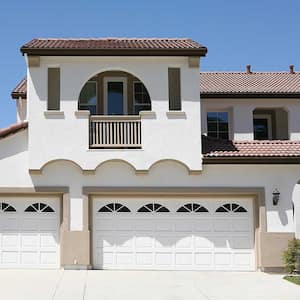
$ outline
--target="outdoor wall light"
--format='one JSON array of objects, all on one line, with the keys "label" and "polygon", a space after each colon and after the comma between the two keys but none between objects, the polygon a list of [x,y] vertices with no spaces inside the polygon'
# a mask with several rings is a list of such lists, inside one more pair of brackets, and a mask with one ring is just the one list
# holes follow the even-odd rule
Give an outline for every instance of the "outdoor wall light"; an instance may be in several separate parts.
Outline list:
[{"label": "outdoor wall light", "polygon": [[278,204],[280,197],[280,192],[276,189],[275,189],[272,194],[273,196],[273,204],[274,206],[278,205]]}]

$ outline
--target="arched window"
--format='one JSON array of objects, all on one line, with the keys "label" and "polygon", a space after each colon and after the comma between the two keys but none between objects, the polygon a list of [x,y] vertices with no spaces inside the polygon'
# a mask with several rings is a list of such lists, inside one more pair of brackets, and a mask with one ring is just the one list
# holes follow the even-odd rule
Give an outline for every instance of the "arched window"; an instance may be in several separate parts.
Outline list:
[{"label": "arched window", "polygon": [[102,207],[97,211],[100,212],[110,212],[108,213],[115,212],[130,212],[130,209],[127,207],[119,203],[111,203]]},{"label": "arched window", "polygon": [[89,110],[91,115],[103,114],[106,115],[138,115],[141,110],[151,110],[151,101],[149,93],[143,82],[138,78],[132,74],[122,71],[106,71],[100,73],[89,79],[81,89],[78,100],[78,110]]},{"label": "arched window", "polygon": [[79,96],[78,107],[79,110],[89,110],[92,115],[98,114],[97,113],[97,83],[96,79],[94,80],[90,79],[92,80],[87,81],[85,85],[83,87],[81,91]]},{"label": "arched window", "polygon": [[178,212],[184,213],[189,212],[189,213],[193,212],[198,213],[205,213],[209,211],[203,206],[199,204],[195,203],[189,203],[180,207],[177,211]]},{"label": "arched window", "polygon": [[0,212],[16,212],[16,209],[12,206],[6,203],[2,202],[2,204],[0,201]]},{"label": "arched window", "polygon": [[44,203],[35,203],[29,206],[25,209],[25,212],[33,212],[46,213],[50,213],[54,212],[53,208],[48,205]]},{"label": "arched window", "polygon": [[146,205],[145,205],[140,208],[139,208],[137,212],[148,212],[146,213],[153,212],[170,212],[169,209],[164,206],[160,204],[154,203],[150,203]]},{"label": "arched window", "polygon": [[231,212],[236,213],[243,212],[247,212],[247,210],[243,207],[235,203],[228,203],[226,204],[225,204],[216,209],[216,212],[222,212],[226,213]]}]

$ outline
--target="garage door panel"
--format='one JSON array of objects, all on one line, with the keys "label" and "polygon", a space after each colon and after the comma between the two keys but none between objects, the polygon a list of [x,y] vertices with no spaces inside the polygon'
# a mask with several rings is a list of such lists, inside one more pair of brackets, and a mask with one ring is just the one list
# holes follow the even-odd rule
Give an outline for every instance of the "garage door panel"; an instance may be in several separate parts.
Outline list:
[{"label": "garage door panel", "polygon": [[211,266],[213,261],[213,257],[212,253],[208,252],[198,252],[196,253],[195,254],[195,264],[199,266],[206,267],[207,267]]},{"label": "garage door panel", "polygon": [[154,245],[154,241],[152,236],[150,235],[146,236],[146,235],[135,236],[135,246],[137,251],[141,250],[142,249],[152,249]]},{"label": "garage door panel", "polygon": [[155,265],[160,266],[169,266],[173,264],[173,253],[171,252],[156,252],[155,255]]},{"label": "garage door panel", "polygon": [[32,233],[33,234],[28,233],[24,233],[20,236],[21,242],[21,247],[24,251],[25,250],[29,248],[38,248],[40,244],[40,239],[39,235]]},{"label": "garage door panel", "polygon": [[178,232],[189,232],[193,231],[193,224],[189,222],[185,221],[187,220],[183,220],[179,219],[181,220],[176,220],[175,225],[175,231]]},{"label": "garage door panel", "polygon": [[234,236],[236,237],[232,237],[231,242],[231,248],[236,249],[250,249],[252,245],[252,243],[248,236]]},{"label": "garage door panel", "polygon": [[187,237],[182,237],[178,238],[178,239],[175,246],[177,251],[184,250],[192,250],[193,248],[193,236],[185,236]]},{"label": "garage door panel", "polygon": [[214,244],[211,237],[200,236],[196,235],[194,239],[195,243],[195,245],[194,243],[196,249],[213,249],[214,245]]},{"label": "garage door panel", "polygon": [[19,229],[19,218],[18,220],[17,216],[8,216],[10,217],[5,216],[1,216],[2,221],[1,222],[1,231],[18,231]]},{"label": "garage door panel", "polygon": [[[117,200],[130,208],[131,212],[125,215],[117,212],[102,214],[94,211],[93,241],[94,247],[94,264],[95,268],[114,269],[136,269],[187,270],[254,270],[254,248],[252,205],[251,200],[239,201],[220,200],[211,198],[207,200],[195,199],[191,201],[187,199],[175,200],[170,199],[162,201],[158,199],[149,200],[149,198],[142,200],[136,199]],[[138,209],[150,203],[156,203],[164,206],[170,211],[161,213],[153,211],[139,213]],[[105,201],[100,200],[94,200],[94,207],[101,207]],[[215,212],[223,204],[229,204],[223,212]],[[248,210],[239,213],[234,211],[241,205]],[[176,212],[183,204],[187,207],[186,211]],[[198,212],[194,211],[202,205],[207,211]],[[114,202],[110,199],[110,203]]]},{"label": "garage door panel", "polygon": [[153,265],[153,256],[154,256],[152,252],[136,252],[136,264],[139,266],[149,266]]},{"label": "garage door panel", "polygon": [[[1,226],[0,241],[0,268],[59,268],[59,247],[60,211],[59,199],[51,197],[47,198],[29,197],[4,197],[0,197],[0,202],[7,203],[15,208],[15,212],[6,213],[0,210],[0,222]],[[30,212],[24,210],[30,207]],[[43,212],[44,209],[50,212]],[[46,207],[51,206],[51,209]]]},{"label": "garage door panel", "polygon": [[250,228],[250,223],[248,219],[232,219],[232,231],[237,232],[249,232]]},{"label": "garage door panel", "polygon": [[211,219],[205,218],[198,218],[194,220],[194,231],[197,232],[202,232],[200,233],[207,232],[212,232],[213,230],[213,225]]},{"label": "garage door panel", "polygon": [[134,227],[132,228],[136,231],[153,231],[155,227],[155,223],[153,223],[153,220],[147,220],[145,217],[144,219],[140,219],[136,220],[133,221]]},{"label": "garage door panel", "polygon": [[221,219],[222,218],[216,218],[214,221],[214,231],[217,232],[226,232],[231,231],[231,220],[229,218],[225,218]]},{"label": "garage door panel", "polygon": [[17,264],[18,262],[19,257],[19,253],[16,251],[4,251],[6,250],[2,251],[2,264],[7,266]]}]

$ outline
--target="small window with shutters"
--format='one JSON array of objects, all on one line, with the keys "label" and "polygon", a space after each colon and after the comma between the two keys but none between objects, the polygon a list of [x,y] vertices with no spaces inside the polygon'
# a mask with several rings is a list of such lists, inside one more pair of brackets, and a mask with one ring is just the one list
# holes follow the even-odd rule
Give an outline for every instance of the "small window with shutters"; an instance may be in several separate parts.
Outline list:
[{"label": "small window with shutters", "polygon": [[60,68],[48,68],[48,93],[47,110],[60,110]]},{"label": "small window with shutters", "polygon": [[181,110],[181,83],[180,72],[180,68],[169,68],[168,70],[168,74],[169,94],[169,110],[171,111],[175,110],[176,111]]}]

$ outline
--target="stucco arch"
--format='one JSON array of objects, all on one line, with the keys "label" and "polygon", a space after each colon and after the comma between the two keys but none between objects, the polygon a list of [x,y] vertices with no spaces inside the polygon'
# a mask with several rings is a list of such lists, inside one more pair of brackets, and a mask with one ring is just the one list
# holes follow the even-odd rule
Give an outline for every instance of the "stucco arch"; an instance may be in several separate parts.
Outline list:
[{"label": "stucco arch", "polygon": [[153,98],[152,95],[152,89],[148,87],[152,86],[151,85],[149,81],[142,73],[135,71],[131,70],[130,68],[118,67],[106,67],[104,68],[100,68],[95,71],[87,73],[81,81],[79,87],[80,87],[76,92],[78,101],[80,93],[81,92],[84,86],[87,82],[89,80],[95,76],[106,72],[123,72],[130,75],[135,77],[144,84],[145,87],[151,99]]},{"label": "stucco arch", "polygon": [[192,172],[191,171],[189,167],[183,162],[179,160],[175,159],[163,159],[156,161],[150,165],[148,169],[149,169],[150,172],[153,167],[166,162],[171,162],[181,166],[185,168],[188,173]]},{"label": "stucco arch", "polygon": [[44,169],[48,166],[52,164],[63,162],[63,163],[67,163],[74,166],[81,172],[83,172],[84,171],[82,167],[79,164],[72,160],[68,159],[55,159],[48,161],[43,165],[41,167],[39,171],[41,172],[39,173],[42,173]]},{"label": "stucco arch", "polygon": [[121,159],[110,159],[106,160],[100,163],[95,167],[94,171],[96,171],[106,164],[111,163],[119,163],[124,164],[128,166],[135,172],[137,171],[133,164],[132,164],[129,162],[125,160]]}]

